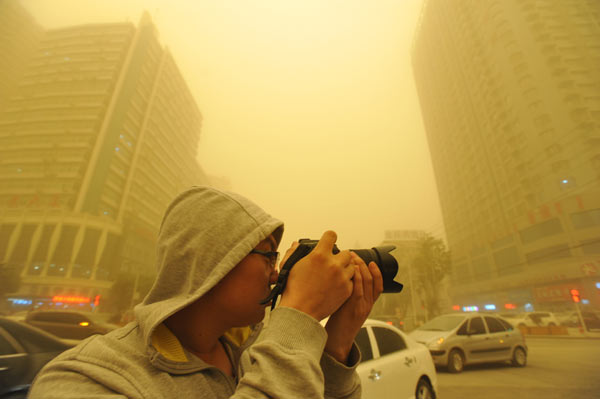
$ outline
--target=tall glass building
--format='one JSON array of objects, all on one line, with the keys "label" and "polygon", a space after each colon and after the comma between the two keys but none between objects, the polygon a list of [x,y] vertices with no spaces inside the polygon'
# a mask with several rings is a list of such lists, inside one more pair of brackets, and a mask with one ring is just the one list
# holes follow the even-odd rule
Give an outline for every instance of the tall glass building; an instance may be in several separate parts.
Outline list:
[{"label": "tall glass building", "polygon": [[[56,296],[92,300],[107,293],[121,274],[128,274],[136,278],[153,275],[155,239],[160,221],[167,204],[179,191],[188,186],[207,183],[205,175],[195,159],[201,128],[202,116],[171,54],[159,43],[156,29],[146,13],[136,26],[131,23],[93,24],[50,30],[41,33],[27,55],[20,57],[19,74],[2,72],[1,82],[19,76],[0,110],[0,260],[5,267],[18,268],[21,274],[21,286],[15,296],[49,298]],[[0,38],[0,48],[7,48],[14,38],[3,34]],[[30,18],[25,15],[22,20],[30,24]]]},{"label": "tall glass building", "polygon": [[600,3],[594,0],[539,1],[528,0],[426,0],[417,29],[412,51],[413,68],[438,187],[447,237],[453,260],[452,295],[455,307],[492,305],[497,308],[562,310],[572,308],[570,289],[578,289],[584,304],[600,308]]}]

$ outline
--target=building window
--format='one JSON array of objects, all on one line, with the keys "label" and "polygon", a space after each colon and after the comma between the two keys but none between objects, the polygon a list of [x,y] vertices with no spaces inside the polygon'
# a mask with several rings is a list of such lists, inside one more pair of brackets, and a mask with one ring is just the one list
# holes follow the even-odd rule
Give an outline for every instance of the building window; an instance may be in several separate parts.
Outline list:
[{"label": "building window", "polygon": [[37,225],[27,224],[22,227],[21,232],[19,236],[10,258],[10,262],[13,263],[24,264],[26,261],[33,235],[36,231]]},{"label": "building window", "polygon": [[4,224],[0,226],[0,261],[2,261],[5,257],[8,246],[9,241],[12,234],[16,227],[16,224]]},{"label": "building window", "polygon": [[42,273],[44,265],[44,262],[33,262],[29,267],[27,273],[29,275],[39,275]]},{"label": "building window", "polygon": [[572,224],[575,229],[581,229],[588,228],[596,226],[600,226],[600,209],[595,209],[591,210],[582,212],[574,213],[570,215]]},{"label": "building window", "polygon": [[567,258],[572,256],[570,249],[567,243],[554,246],[531,252],[526,254],[526,259],[529,264],[533,264],[551,261],[558,259]]},{"label": "building window", "polygon": [[508,248],[498,251],[493,254],[498,273],[499,276],[517,273],[522,270],[522,266],[517,247],[513,246]]},{"label": "building window", "polygon": [[42,234],[37,247],[35,251],[31,265],[28,271],[28,275],[39,275],[42,271],[44,264],[45,266],[46,259],[48,252],[50,240],[55,229],[56,225],[44,225],[43,227]]},{"label": "building window", "polygon": [[111,280],[117,276],[120,263],[120,243],[119,241],[120,237],[112,233],[108,233],[107,239],[104,250],[101,256],[96,273],[96,278],[99,280]]},{"label": "building window", "polygon": [[491,247],[495,249],[497,249],[508,245],[513,243],[514,242],[513,235],[509,235],[509,236],[504,237],[495,241],[491,243]]},{"label": "building window", "polygon": [[581,246],[582,250],[585,255],[595,255],[600,254],[600,239],[594,239],[592,240],[588,240],[581,242]]},{"label": "building window", "polygon": [[71,277],[74,278],[80,278],[87,279],[91,277],[92,270],[91,266],[75,263],[72,268]]},{"label": "building window", "polygon": [[563,229],[559,219],[554,218],[530,227],[519,232],[520,237],[523,244],[528,244],[530,243],[546,237],[562,233]]},{"label": "building window", "polygon": [[52,276],[65,276],[67,272],[67,265],[64,263],[51,263],[48,268],[48,270],[47,275]]},{"label": "building window", "polygon": [[474,280],[486,280],[491,278],[492,276],[491,270],[491,266],[487,257],[480,257],[472,261],[472,268]]},{"label": "building window", "polygon": [[[74,242],[79,226],[71,225],[63,225],[60,237],[53,255],[51,264],[48,270],[48,274],[55,273],[65,274],[67,266],[70,261],[73,249]],[[61,270],[62,267],[65,270]]]}]

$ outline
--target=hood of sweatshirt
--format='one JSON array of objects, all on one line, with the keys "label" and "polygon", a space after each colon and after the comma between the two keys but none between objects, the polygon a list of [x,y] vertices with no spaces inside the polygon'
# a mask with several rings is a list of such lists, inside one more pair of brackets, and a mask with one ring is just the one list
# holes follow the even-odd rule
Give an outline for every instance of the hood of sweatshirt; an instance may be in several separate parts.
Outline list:
[{"label": "hood of sweatshirt", "polygon": [[173,314],[194,302],[212,288],[263,240],[272,234],[279,245],[283,232],[283,222],[272,217],[255,204],[242,196],[208,187],[192,187],[177,196],[166,209],[160,228],[157,243],[157,277],[152,287],[142,303],[135,307],[134,312],[147,348],[151,344],[152,334],[163,321]]}]

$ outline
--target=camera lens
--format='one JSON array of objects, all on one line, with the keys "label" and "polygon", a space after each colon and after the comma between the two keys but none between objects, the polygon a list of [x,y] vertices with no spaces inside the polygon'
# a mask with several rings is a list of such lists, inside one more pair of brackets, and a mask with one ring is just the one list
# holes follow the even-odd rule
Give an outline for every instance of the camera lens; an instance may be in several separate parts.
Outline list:
[{"label": "camera lens", "polygon": [[364,260],[367,265],[372,261],[376,263],[383,277],[384,293],[397,293],[401,291],[404,285],[393,280],[398,272],[398,265],[396,259],[389,252],[396,248],[393,246],[383,246],[381,247],[375,247],[371,249],[351,249],[351,251],[355,252],[360,258]]}]

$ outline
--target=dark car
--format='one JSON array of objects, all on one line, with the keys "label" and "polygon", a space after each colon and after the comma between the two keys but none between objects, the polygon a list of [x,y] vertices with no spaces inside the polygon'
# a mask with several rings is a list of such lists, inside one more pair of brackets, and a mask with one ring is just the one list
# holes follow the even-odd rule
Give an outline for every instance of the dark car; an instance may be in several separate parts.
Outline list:
[{"label": "dark car", "polygon": [[48,362],[63,351],[73,346],[72,342],[66,342],[46,332],[21,322],[2,317],[0,317],[0,398],[25,398],[30,385],[38,371]]},{"label": "dark car", "polygon": [[57,336],[61,338],[79,340],[84,339],[95,334],[104,334],[118,327],[117,325],[106,322],[104,319],[93,313],[67,310],[40,310],[30,312],[25,319],[27,323]]},{"label": "dark car", "polygon": [[[581,316],[585,324],[586,329],[589,331],[596,331],[600,330],[600,312],[584,310],[585,311],[581,311]],[[571,312],[566,315],[561,324],[570,327],[580,327],[581,323],[580,316],[578,312]]]},{"label": "dark car", "polygon": [[585,324],[588,331],[596,331],[600,330],[600,314],[599,312],[589,311],[582,311],[581,313]]}]

